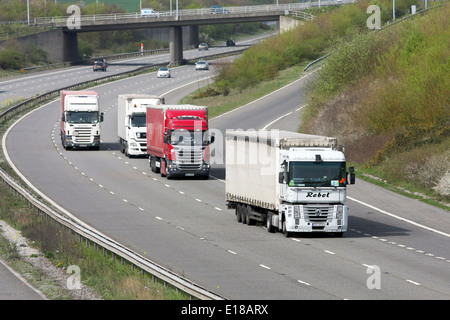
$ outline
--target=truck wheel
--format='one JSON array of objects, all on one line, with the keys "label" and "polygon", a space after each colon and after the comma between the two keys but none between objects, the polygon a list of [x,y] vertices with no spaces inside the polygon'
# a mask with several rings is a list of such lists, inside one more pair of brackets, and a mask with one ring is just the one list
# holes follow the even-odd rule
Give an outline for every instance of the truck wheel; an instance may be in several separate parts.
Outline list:
[{"label": "truck wheel", "polygon": [[236,216],[237,222],[240,222],[238,223],[242,222],[241,206],[239,203],[236,207]]},{"label": "truck wheel", "polygon": [[267,231],[270,233],[274,233],[275,231],[275,227],[272,223],[272,219],[273,213],[271,212],[269,212],[266,218],[266,223]]},{"label": "truck wheel", "polygon": [[246,218],[246,224],[248,225],[252,225],[256,222],[252,219],[251,220],[251,215],[252,209],[250,205],[246,205],[244,208],[244,212],[246,217],[245,220]]},{"label": "truck wheel", "polygon": [[165,177],[166,175],[166,165],[165,160],[161,159],[160,162],[160,173],[161,177]]}]

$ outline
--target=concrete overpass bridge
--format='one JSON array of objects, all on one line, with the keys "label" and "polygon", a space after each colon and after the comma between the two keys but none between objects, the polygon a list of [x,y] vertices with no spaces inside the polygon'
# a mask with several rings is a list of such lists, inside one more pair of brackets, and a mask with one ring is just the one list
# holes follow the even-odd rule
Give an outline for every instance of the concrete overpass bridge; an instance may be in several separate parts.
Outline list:
[{"label": "concrete overpass bridge", "polygon": [[[157,28],[170,28],[170,56],[171,64],[178,65],[183,62],[182,27],[189,27],[189,43],[198,45],[198,29],[200,25],[223,24],[269,21],[279,21],[280,17],[316,6],[343,4],[341,0],[326,1],[302,3],[279,4],[251,6],[225,7],[219,10],[214,10],[207,8],[184,10],[175,10],[164,12],[158,12],[152,15],[143,16],[139,13],[84,15],[80,15],[75,9],[69,16],[57,17],[35,18],[33,24],[43,26],[51,26],[62,31],[63,38],[62,42],[65,61],[73,61],[77,59],[77,34],[83,32],[138,29]],[[353,2],[353,0],[345,0],[345,2]]]}]

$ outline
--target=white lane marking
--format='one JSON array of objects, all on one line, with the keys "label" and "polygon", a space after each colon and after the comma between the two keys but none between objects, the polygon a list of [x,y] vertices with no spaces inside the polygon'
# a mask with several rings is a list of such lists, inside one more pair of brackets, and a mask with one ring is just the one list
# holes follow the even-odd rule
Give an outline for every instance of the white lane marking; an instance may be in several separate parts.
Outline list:
[{"label": "white lane marking", "polygon": [[408,280],[408,278],[406,281],[415,285],[419,286],[421,284],[412,280]]},{"label": "white lane marking", "polygon": [[273,124],[289,115],[302,109],[306,106],[306,105],[307,104],[303,105],[293,111],[291,111],[279,117],[272,121],[262,128],[262,130],[265,130]]},{"label": "white lane marking", "polygon": [[396,215],[376,207],[351,197],[347,196],[347,198],[351,200],[361,204],[379,212],[399,220],[416,226],[436,233],[450,238],[450,234],[434,229],[405,218]]}]

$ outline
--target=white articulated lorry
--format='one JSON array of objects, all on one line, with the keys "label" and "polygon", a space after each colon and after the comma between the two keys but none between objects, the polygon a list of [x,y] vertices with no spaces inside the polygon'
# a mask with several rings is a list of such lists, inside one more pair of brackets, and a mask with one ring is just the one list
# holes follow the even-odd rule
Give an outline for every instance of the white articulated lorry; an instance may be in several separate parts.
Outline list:
[{"label": "white articulated lorry", "polygon": [[345,204],[347,184],[353,184],[355,179],[354,170],[350,168],[350,182],[346,168],[346,160],[344,154],[337,150],[337,138],[311,135],[276,130],[266,131],[258,131],[226,130],[226,197],[228,208],[235,209],[237,220],[249,224],[259,221],[265,223],[269,232],[280,230],[287,236],[295,232],[331,232],[340,237],[347,229],[348,217],[348,208]]},{"label": "white articulated lorry", "polygon": [[99,99],[100,95],[94,91],[78,91],[62,90],[60,93],[61,112],[60,131],[62,145],[65,149],[80,148],[89,148],[100,149],[100,124],[103,120],[103,113],[100,113]]},{"label": "white articulated lorry", "polygon": [[129,157],[132,156],[147,156],[147,140],[146,136],[147,132],[146,125],[146,117],[147,107],[163,104],[164,102],[164,98],[155,95],[143,94],[123,94],[118,96],[118,101],[117,128],[120,147],[120,151]]}]

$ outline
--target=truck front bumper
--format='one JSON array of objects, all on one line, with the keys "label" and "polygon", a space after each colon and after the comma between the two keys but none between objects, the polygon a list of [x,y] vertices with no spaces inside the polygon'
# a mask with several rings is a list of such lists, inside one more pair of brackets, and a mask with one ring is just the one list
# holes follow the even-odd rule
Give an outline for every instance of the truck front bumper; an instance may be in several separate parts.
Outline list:
[{"label": "truck front bumper", "polygon": [[147,146],[146,141],[132,140],[131,139],[128,145],[128,154],[133,156],[146,155],[147,155]]},{"label": "truck front bumper", "polygon": [[181,169],[178,165],[174,163],[169,161],[167,165],[166,172],[167,176],[170,177],[197,177],[208,178],[210,173],[210,165],[206,163],[203,163],[198,169],[194,170],[185,170]]},{"label": "truck front bumper", "polygon": [[100,136],[94,136],[92,141],[86,142],[82,142],[74,141],[73,136],[67,136],[66,135],[64,144],[65,142],[66,147],[79,149],[86,148],[99,148],[100,146]]},{"label": "truck front bumper", "polygon": [[289,232],[331,232],[335,233],[340,232],[346,232],[348,225],[348,207],[344,205],[286,205],[284,208],[286,223],[286,230]]}]

